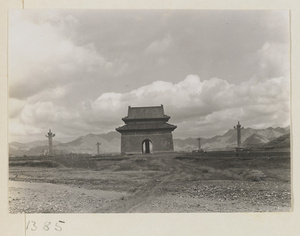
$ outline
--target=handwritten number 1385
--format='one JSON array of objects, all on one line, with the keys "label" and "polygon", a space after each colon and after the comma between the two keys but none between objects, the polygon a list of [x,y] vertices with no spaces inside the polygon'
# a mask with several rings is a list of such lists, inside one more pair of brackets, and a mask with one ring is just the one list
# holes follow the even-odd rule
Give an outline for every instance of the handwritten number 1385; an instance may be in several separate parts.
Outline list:
[{"label": "handwritten number 1385", "polygon": [[[34,231],[38,230],[38,227],[36,222],[34,221],[28,221],[26,225],[26,230],[29,230]],[[44,222],[42,229],[45,231],[47,231],[51,230],[51,222]],[[54,230],[58,231],[62,231],[62,227],[58,224],[60,224],[60,222],[56,222],[54,226],[53,225],[54,229]]]}]

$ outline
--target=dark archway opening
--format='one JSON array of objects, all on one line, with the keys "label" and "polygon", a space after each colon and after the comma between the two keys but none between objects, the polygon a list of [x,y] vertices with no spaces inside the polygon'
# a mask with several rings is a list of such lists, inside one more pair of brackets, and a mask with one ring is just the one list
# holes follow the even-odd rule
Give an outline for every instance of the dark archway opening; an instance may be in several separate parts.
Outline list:
[{"label": "dark archway opening", "polygon": [[143,141],[142,144],[142,153],[144,154],[151,153],[152,151],[152,142],[148,139],[147,139]]}]

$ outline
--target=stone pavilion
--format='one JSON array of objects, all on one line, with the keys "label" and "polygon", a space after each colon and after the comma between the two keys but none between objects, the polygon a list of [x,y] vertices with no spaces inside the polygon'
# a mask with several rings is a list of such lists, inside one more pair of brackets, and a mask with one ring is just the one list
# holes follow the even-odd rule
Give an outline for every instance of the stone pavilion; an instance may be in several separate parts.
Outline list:
[{"label": "stone pavilion", "polygon": [[136,154],[149,153],[166,152],[174,151],[172,131],[173,131],[178,127],[167,123],[170,118],[170,116],[165,115],[163,105],[160,106],[142,107],[128,107],[128,115],[122,119],[125,123],[125,125],[116,129],[117,131],[121,133],[121,154]]}]

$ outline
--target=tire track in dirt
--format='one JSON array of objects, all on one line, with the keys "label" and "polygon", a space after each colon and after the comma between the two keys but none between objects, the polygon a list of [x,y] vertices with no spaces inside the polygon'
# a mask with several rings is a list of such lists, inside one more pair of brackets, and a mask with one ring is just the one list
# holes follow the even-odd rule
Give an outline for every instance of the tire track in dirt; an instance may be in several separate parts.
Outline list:
[{"label": "tire track in dirt", "polygon": [[[80,169],[54,169],[33,167],[14,167],[10,172],[11,180],[27,181],[21,189],[16,181],[10,187],[10,208],[11,212],[42,213],[77,213],[81,212],[92,213],[166,212],[226,212],[257,211],[286,211],[290,205],[290,189],[288,168],[286,162],[277,162],[270,167],[271,162],[257,159],[251,164],[248,159],[218,157],[187,156],[172,154],[134,156],[116,164],[114,162],[108,162],[98,170]],[[254,182],[248,178],[249,170],[254,168],[265,171],[273,177],[262,181]],[[33,181],[32,185],[28,181]]]},{"label": "tire track in dirt", "polygon": [[[135,198],[134,201],[134,205],[129,208],[126,212],[130,213],[134,212],[140,208],[138,207],[140,207],[148,203],[153,199],[163,194],[160,189],[163,187],[167,187],[166,186],[169,181],[173,176],[171,175],[167,175],[165,176],[159,180],[157,180],[157,179],[150,184],[152,185],[149,189],[149,187],[144,191],[138,195],[138,198]],[[142,201],[137,201],[140,199]],[[156,182],[159,182],[157,185]]]},{"label": "tire track in dirt", "polygon": [[155,179],[148,182],[145,185],[130,196],[126,198],[121,198],[117,203],[115,202],[101,210],[101,212],[123,213],[127,213],[132,212],[148,202],[153,198],[154,198],[160,195],[160,190],[159,192],[160,187],[165,185],[165,183],[173,176],[169,174],[162,174],[164,175],[157,176]]},{"label": "tire track in dirt", "polygon": [[128,213],[137,212],[152,201],[160,197],[169,193],[166,189],[173,186],[178,183],[189,179],[194,176],[194,172],[197,172],[198,168],[196,167],[194,163],[186,163],[176,159],[172,158],[165,157],[155,160],[165,169],[167,169],[165,174],[156,177],[156,179],[148,182],[145,186],[125,200],[119,203],[108,211],[125,213],[124,212]]},{"label": "tire track in dirt", "polygon": [[105,212],[126,213],[133,212],[137,212],[140,207],[148,203],[153,199],[164,194],[161,190],[161,188],[165,188],[171,181],[174,176],[174,164],[171,159],[172,158],[164,157],[162,158],[158,158],[154,161],[159,163],[162,168],[164,172],[145,183],[142,187],[128,197],[119,200],[119,202],[115,202],[110,205],[101,210]]},{"label": "tire track in dirt", "polygon": [[145,185],[130,196],[118,202],[106,207],[103,212],[125,213],[138,212],[141,207],[148,204],[153,200],[169,192],[164,190],[173,185],[179,180],[187,179],[191,176],[188,172],[193,168],[189,165],[185,165],[184,171],[182,168],[182,163],[174,158],[162,157],[155,160],[165,169],[165,173],[158,176],[146,183]]}]

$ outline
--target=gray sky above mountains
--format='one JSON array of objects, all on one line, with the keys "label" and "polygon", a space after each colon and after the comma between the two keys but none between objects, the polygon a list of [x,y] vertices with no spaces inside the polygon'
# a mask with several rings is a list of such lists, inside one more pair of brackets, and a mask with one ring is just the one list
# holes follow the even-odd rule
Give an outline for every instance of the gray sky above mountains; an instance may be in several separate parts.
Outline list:
[{"label": "gray sky above mountains", "polygon": [[171,116],[170,123],[179,126],[173,133],[175,138],[200,137],[209,137],[223,133],[234,126],[239,119],[244,127],[261,128],[283,126],[289,125],[289,79],[289,11],[283,11],[159,10],[16,10],[10,12],[9,37],[9,123],[10,141],[26,142],[43,138],[50,127],[56,134],[56,139],[61,141],[70,140],[88,133],[107,133],[124,124],[121,118],[127,115],[128,106],[147,106],[163,104],[167,115]]}]

